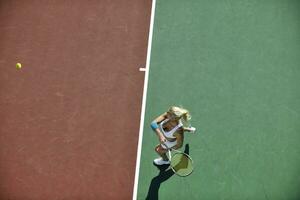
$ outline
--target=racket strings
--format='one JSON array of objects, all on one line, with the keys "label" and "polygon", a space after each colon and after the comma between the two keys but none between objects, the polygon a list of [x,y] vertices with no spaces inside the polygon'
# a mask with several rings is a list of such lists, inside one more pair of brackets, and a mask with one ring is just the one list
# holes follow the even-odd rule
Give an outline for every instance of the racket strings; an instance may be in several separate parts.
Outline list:
[{"label": "racket strings", "polygon": [[180,176],[186,176],[193,172],[193,164],[191,158],[187,155],[183,153],[176,153],[176,154],[172,156],[171,161],[171,167],[176,174]]}]

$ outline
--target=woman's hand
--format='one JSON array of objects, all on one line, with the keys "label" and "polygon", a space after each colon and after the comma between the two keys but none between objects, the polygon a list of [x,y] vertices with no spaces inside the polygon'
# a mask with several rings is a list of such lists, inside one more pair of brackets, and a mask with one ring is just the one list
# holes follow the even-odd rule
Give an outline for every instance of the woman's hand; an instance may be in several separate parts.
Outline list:
[{"label": "woman's hand", "polygon": [[158,137],[161,144],[165,143],[167,141],[165,137],[162,132],[161,132],[159,128],[158,128],[156,129],[155,130],[155,131]]},{"label": "woman's hand", "polygon": [[197,130],[196,129],[195,127],[185,127],[184,130],[185,131],[193,133]]}]

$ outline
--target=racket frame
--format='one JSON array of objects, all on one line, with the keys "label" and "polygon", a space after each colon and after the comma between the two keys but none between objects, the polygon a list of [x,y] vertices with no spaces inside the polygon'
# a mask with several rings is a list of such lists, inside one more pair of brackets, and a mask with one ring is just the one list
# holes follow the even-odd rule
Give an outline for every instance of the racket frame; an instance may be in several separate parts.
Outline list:
[{"label": "racket frame", "polygon": [[[171,163],[172,155],[171,151],[177,152],[174,154],[178,153],[176,154],[183,154],[189,158],[187,159],[190,159],[193,167],[193,159],[188,154],[178,150],[172,148],[168,148],[167,145],[163,144],[161,144],[167,148],[166,150],[168,151],[169,160]],[[186,175],[180,175],[175,171],[171,165],[171,164],[170,162],[170,167],[175,174],[181,177],[185,177],[191,175],[194,170],[194,166],[191,172]]]}]

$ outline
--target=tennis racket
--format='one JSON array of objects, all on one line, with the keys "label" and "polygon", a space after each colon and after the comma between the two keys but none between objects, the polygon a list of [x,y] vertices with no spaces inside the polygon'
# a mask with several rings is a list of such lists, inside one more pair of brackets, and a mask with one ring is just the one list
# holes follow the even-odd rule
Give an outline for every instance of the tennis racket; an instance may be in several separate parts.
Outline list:
[{"label": "tennis racket", "polygon": [[[167,148],[168,152],[168,156],[170,161],[170,166],[174,173],[179,176],[181,177],[185,177],[189,175],[193,172],[194,168],[193,165],[193,161],[191,157],[187,154],[183,152],[171,148]],[[166,147],[167,147],[167,145],[163,145]],[[175,153],[172,153],[173,152]]]}]

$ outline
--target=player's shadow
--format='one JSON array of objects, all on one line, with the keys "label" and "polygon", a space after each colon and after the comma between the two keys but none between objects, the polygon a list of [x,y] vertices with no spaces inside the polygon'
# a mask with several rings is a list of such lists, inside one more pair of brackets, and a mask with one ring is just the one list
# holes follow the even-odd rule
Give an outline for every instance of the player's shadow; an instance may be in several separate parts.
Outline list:
[{"label": "player's shadow", "polygon": [[[174,173],[170,167],[169,169],[169,165],[160,165],[160,166],[153,164],[155,166],[159,169],[159,174],[152,179],[149,187],[148,192],[146,199],[147,200],[158,200],[158,196],[159,190],[161,183],[165,182],[166,181],[174,175]],[[186,144],[185,146],[184,153],[185,153],[189,155],[189,144]]]}]

